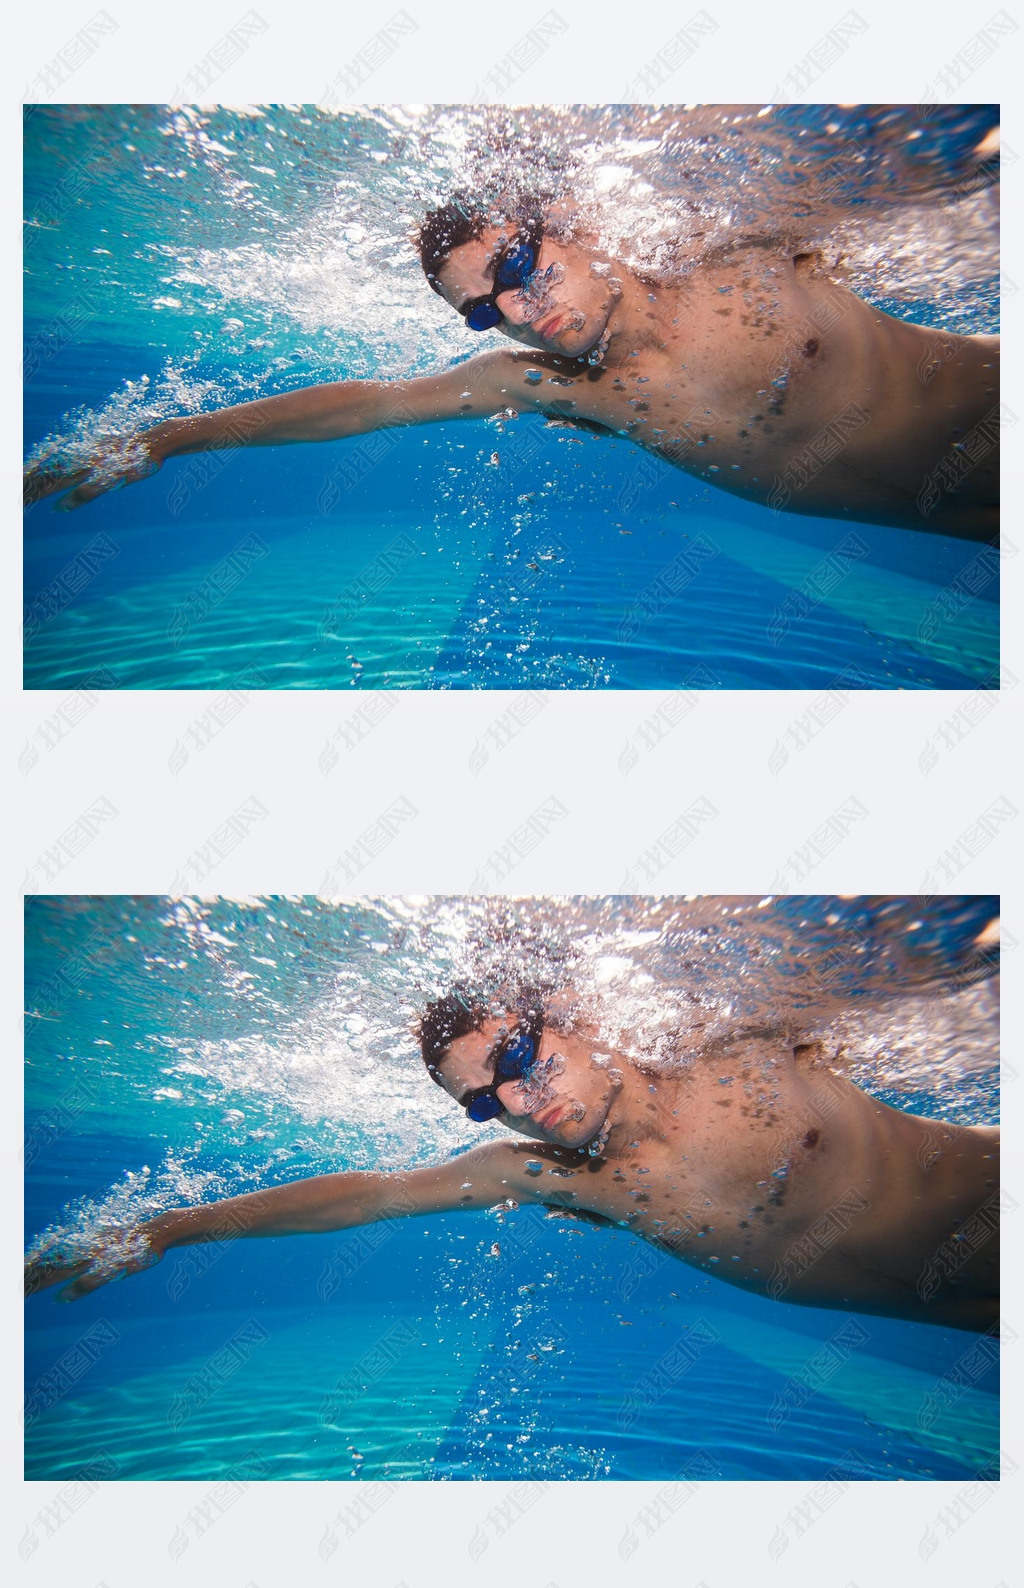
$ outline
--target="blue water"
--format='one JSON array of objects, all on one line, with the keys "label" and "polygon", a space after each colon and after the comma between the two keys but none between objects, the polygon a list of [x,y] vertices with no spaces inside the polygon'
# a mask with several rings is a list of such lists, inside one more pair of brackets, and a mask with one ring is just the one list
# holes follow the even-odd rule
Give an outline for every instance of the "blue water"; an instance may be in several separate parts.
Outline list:
[{"label": "blue water", "polygon": [[[663,1256],[622,1229],[602,1229],[526,1209],[410,1219],[328,1235],[230,1242],[171,1251],[158,1266],[64,1309],[48,1290],[28,1299],[26,1314],[26,1476],[64,1479],[96,1461],[115,1479],[226,1477],[242,1469],[271,1478],[673,1478],[695,1461],[704,1477],[818,1479],[843,1466],[852,1477],[964,1480],[997,1458],[998,1378],[992,1343],[959,1331],[765,1301]],[[28,908],[27,1233],[94,1228],[98,1209],[151,1211],[331,1170],[429,1161],[469,1145],[466,1124],[424,1078],[407,1029],[426,977],[446,977],[460,964],[469,916],[453,901],[332,906],[314,900],[190,905],[162,901],[36,899]],[[861,1082],[916,1110],[965,1119],[994,1119],[994,1095],[983,1084],[995,1065],[994,1016],[979,1004],[931,1013],[933,1086],[899,1087],[892,1060],[920,1013],[877,1008],[878,1058],[860,1043]],[[581,902],[545,917],[545,943],[589,919],[595,956],[618,949],[641,970],[656,966],[655,947],[622,936],[642,904]],[[991,901],[952,903],[930,951],[956,961]],[[760,999],[773,974],[764,962],[756,987],[745,987],[735,961],[712,994]],[[732,942],[774,929],[751,900]],[[851,908],[844,930],[877,931],[882,917]],[[949,1376],[968,1360],[967,1387],[951,1394]],[[808,915],[820,920],[836,901],[808,901]],[[855,1342],[837,1355],[836,1333],[845,1327]],[[708,953],[707,926],[693,925]]]},{"label": "blue water", "polygon": [[[170,460],[159,475],[65,517],[44,501],[28,512],[25,543],[26,687],[160,688],[341,688],[993,688],[998,670],[998,577],[992,552],[944,537],[768,511],[698,482],[623,441],[553,429],[529,415],[509,423],[443,424],[390,433],[378,454],[363,439]],[[462,173],[459,140],[415,135],[385,112],[334,116],[219,111],[211,117],[147,107],[44,107],[26,128],[26,443],[90,436],[320,381],[433,370],[494,344],[493,335],[476,339],[426,290],[407,239],[408,213]],[[989,210],[914,209],[926,157],[952,181],[986,121],[985,107],[943,109],[917,157],[851,112],[848,134],[869,141],[879,160],[874,218],[906,272],[916,226],[959,226],[956,250],[932,246],[927,258],[958,261],[932,278],[886,278],[876,234],[858,290],[906,318],[965,331],[995,329],[995,230]],[[734,153],[736,190],[704,195],[709,227],[722,204],[792,203],[792,188],[771,171],[754,187],[754,145]],[[815,573],[848,531],[867,546],[838,584]],[[798,151],[806,172],[833,155],[812,111]],[[616,150],[636,109],[622,108],[623,126],[600,124],[609,160],[640,159]],[[673,165],[653,153],[646,174],[670,202]],[[866,215],[867,172],[832,226]],[[670,572],[694,543],[711,549],[684,584]],[[801,107],[790,107],[776,136],[794,153]],[[896,149],[907,209],[893,204]]]}]

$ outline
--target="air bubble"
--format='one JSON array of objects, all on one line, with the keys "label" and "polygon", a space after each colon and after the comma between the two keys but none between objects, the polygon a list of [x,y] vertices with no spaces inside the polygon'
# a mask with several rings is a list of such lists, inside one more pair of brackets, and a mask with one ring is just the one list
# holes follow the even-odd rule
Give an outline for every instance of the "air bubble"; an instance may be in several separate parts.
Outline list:
[{"label": "air bubble", "polygon": [[525,371],[525,380],[530,384],[535,385],[540,383],[543,379],[543,374],[541,370],[537,369],[529,369]]}]

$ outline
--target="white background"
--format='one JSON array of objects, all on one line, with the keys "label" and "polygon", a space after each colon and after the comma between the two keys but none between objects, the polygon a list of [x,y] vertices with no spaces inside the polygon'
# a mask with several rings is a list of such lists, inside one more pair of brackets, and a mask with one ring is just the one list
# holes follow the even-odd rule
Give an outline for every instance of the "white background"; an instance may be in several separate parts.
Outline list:
[{"label": "white background", "polygon": [[[326,742],[361,703],[355,692],[257,694],[228,730],[175,774],[168,763],[205,697],[187,692],[106,694],[70,735],[23,776],[17,757],[63,694],[20,691],[19,528],[12,485],[19,465],[17,313],[6,316],[5,619],[0,634],[7,743],[3,1017],[8,1034],[4,1243],[3,1554],[30,1584],[117,1588],[186,1581],[226,1588],[284,1588],[298,1582],[397,1588],[523,1583],[549,1588],[650,1578],[687,1588],[779,1581],[828,1588],[931,1584],[1013,1588],[1009,1527],[1024,1495],[1024,1472],[1008,1478],[952,1533],[938,1518],[960,1484],[854,1485],[800,1538],[785,1521],[809,1484],[708,1484],[650,1537],[636,1515],[660,1485],[555,1485],[501,1538],[486,1519],[506,1485],[404,1485],[323,1563],[316,1545],[358,1485],[256,1485],[175,1563],[167,1545],[205,1484],[109,1484],[20,1564],[17,1545],[56,1485],[21,1483],[19,1268],[19,1061],[22,891],[157,892],[170,888],[190,856],[242,801],[255,794],[268,813],[211,874],[202,892],[313,891],[383,810],[402,796],[418,812],[342,892],[463,892],[482,875],[496,892],[616,892],[639,875],[638,892],[749,892],[787,885],[792,892],[1004,892],[1005,927],[1020,939],[1019,820],[1002,820],[972,859],[958,841],[1001,796],[1024,808],[1018,769],[1022,687],[1010,688],[954,750],[937,731],[966,699],[950,693],[858,694],[808,746],[773,771],[771,755],[811,698],[789,693],[710,694],[652,751],[636,735],[662,695],[609,693],[556,696],[500,754],[486,730],[516,697],[493,693],[402,696],[381,724],[325,776],[318,763]],[[221,102],[313,102],[399,8],[419,24],[365,83],[366,101],[463,101],[550,6],[541,0],[515,7],[417,0],[375,8],[257,0],[267,28],[210,91]],[[938,98],[941,72],[1000,8],[902,7],[860,0],[854,8],[869,26],[803,97],[816,100],[912,102]],[[503,97],[511,101],[613,101],[700,7],[654,1],[642,7],[555,0],[567,27]],[[163,101],[248,9],[243,2],[151,6],[108,0],[117,25],[53,98]],[[660,89],[670,101],[765,102],[849,7],[709,4],[718,28]],[[19,7],[7,27],[5,301],[19,305],[19,102],[39,73],[100,8],[77,2]],[[1024,15],[1011,0],[1009,15],[1022,23],[950,98],[1019,101]],[[719,812],[654,877],[636,869],[664,829],[701,796]],[[85,808],[104,796],[118,812],[52,881],[42,858]],[[851,795],[865,808],[842,842],[799,881],[791,857]],[[566,812],[501,880],[496,853],[551,795]],[[1020,557],[1008,560],[1004,590],[1004,667],[1021,680]],[[1023,286],[1017,167],[1006,177],[1004,271]],[[1024,1462],[1019,1421],[1007,1410],[1021,1346],[1006,1351],[1003,1452]],[[1014,334],[1024,292],[1004,302],[1011,352],[1003,399],[1022,413]],[[1020,1010],[1012,955],[1006,989],[1006,1059],[1019,1069]],[[1004,523],[1010,541],[1019,541],[1017,460],[1007,460]],[[1021,1334],[1024,1320],[1011,1260],[1005,1314]],[[1015,1132],[1019,1082],[1003,1087],[1009,1127]],[[776,1565],[767,1546],[780,1526],[791,1543]],[[1018,1201],[1024,1196],[1012,1151],[1005,1184]],[[1004,142],[1018,149],[1022,133],[1008,107]],[[468,1544],[480,1527],[492,1542],[476,1561]],[[630,1528],[641,1542],[626,1561],[618,1549]],[[918,1547],[930,1527],[940,1544],[926,1560]],[[627,774],[619,764],[630,743],[641,753]],[[1006,1244],[1017,1247],[1016,1215],[1008,1220]]]}]

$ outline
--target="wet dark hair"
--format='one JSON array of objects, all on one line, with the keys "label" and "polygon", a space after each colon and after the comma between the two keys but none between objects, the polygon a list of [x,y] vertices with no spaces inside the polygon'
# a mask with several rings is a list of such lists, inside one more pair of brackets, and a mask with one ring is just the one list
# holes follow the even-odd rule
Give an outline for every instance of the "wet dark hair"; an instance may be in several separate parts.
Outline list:
[{"label": "wet dark hair", "polygon": [[457,986],[440,998],[428,1003],[418,1024],[417,1033],[425,1066],[436,1084],[443,1085],[440,1068],[452,1043],[470,1032],[480,1030],[485,1020],[499,1007],[521,1020],[529,1016],[545,1018],[545,999],[543,991],[536,987],[505,988],[491,1002],[463,987]]},{"label": "wet dark hair", "polygon": [[427,281],[435,292],[441,293],[438,274],[453,251],[471,241],[478,239],[486,228],[510,220],[517,222],[543,222],[542,201],[535,194],[513,193],[492,208],[482,206],[465,194],[454,194],[448,202],[427,212],[413,237]]}]

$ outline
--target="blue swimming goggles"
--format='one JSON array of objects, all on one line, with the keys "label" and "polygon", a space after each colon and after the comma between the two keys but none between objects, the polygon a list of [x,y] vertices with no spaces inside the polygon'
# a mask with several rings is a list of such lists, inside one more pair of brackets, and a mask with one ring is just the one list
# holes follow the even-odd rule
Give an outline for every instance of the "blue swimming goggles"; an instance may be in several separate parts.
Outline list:
[{"label": "blue swimming goggles", "polygon": [[497,1095],[497,1087],[509,1081],[519,1081],[525,1077],[538,1059],[543,1029],[543,1017],[538,1015],[515,1027],[499,1040],[488,1056],[488,1060],[494,1063],[494,1080],[490,1086],[473,1089],[458,1100],[470,1119],[476,1122],[483,1122],[497,1117],[505,1107]]},{"label": "blue swimming goggles", "polygon": [[466,320],[468,326],[477,331],[489,330],[499,324],[503,316],[495,300],[500,294],[523,287],[536,270],[543,230],[537,225],[533,225],[509,244],[497,257],[494,270],[495,287],[492,293],[472,299],[463,304],[458,311]]}]

